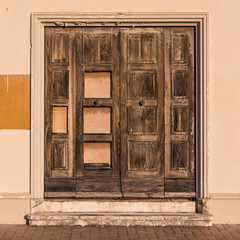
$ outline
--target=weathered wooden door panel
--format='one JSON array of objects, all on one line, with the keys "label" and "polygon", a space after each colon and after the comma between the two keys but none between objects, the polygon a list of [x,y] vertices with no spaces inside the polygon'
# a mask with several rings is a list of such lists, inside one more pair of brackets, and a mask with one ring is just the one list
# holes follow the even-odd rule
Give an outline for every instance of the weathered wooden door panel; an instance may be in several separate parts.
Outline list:
[{"label": "weathered wooden door panel", "polygon": [[119,171],[119,157],[118,140],[119,132],[118,128],[119,116],[119,38],[118,30],[113,28],[85,28],[78,31],[77,40],[76,62],[77,88],[77,99],[76,104],[78,111],[76,119],[76,129],[77,134],[76,143],[77,152],[76,161],[77,166],[76,171],[76,197],[121,197]]},{"label": "weathered wooden door panel", "polygon": [[118,177],[113,177],[111,171],[101,169],[96,171],[92,170],[92,172],[86,172],[86,174],[82,177],[77,179],[76,186],[76,197],[82,198],[97,197],[120,198],[122,195],[120,191],[120,178]]},{"label": "weathered wooden door panel", "polygon": [[175,197],[195,197],[195,108],[194,31],[193,27],[179,28],[121,28],[117,27],[67,28],[54,28],[46,28],[45,35],[45,197],[74,197],[78,198],[101,197],[148,197],[152,198]]},{"label": "weathered wooden door panel", "polygon": [[164,85],[163,78],[163,58],[162,29],[143,28],[137,29],[121,29],[121,101],[121,170],[122,192],[124,197],[164,197],[164,147],[163,139],[164,135],[163,120],[163,89]]},{"label": "weathered wooden door panel", "polygon": [[195,45],[194,40],[194,30],[193,26],[188,28],[164,28],[165,60],[165,136],[165,196],[170,197],[195,197],[195,187],[196,183],[195,178],[195,96],[194,92],[195,87],[194,82],[195,75],[194,66],[194,49]]},{"label": "weathered wooden door panel", "polygon": [[[45,36],[45,130],[45,197],[67,196],[76,197],[106,196],[111,197],[122,196],[120,190],[118,150],[119,102],[119,49],[118,30],[110,28],[47,28]],[[104,89],[102,86],[105,81]]]},{"label": "weathered wooden door panel", "polygon": [[53,198],[60,197],[66,198],[64,197],[74,197],[76,196],[75,191],[76,193],[76,182],[74,178],[46,178],[45,176],[45,197],[55,197]]},{"label": "weathered wooden door panel", "polygon": [[[74,99],[74,85],[72,70],[73,65],[72,56],[74,39],[74,35],[72,29],[50,28],[46,28],[45,33],[45,116],[45,196],[51,196],[51,192],[61,192],[62,197],[66,192],[66,195],[72,195],[75,191],[75,186],[74,181],[71,180],[74,176],[75,151],[74,140],[74,112],[75,112],[73,103]],[[70,179],[67,183],[60,179]]]}]

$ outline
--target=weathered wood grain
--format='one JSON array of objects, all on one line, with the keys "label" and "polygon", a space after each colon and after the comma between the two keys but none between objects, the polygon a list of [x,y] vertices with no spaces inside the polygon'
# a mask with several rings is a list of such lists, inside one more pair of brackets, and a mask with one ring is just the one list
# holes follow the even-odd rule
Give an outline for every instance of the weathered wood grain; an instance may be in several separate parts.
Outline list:
[{"label": "weathered wood grain", "polygon": [[[65,178],[73,177],[73,160],[74,156],[73,135],[74,135],[73,128],[73,104],[74,98],[73,89],[72,64],[73,64],[72,57],[72,52],[74,52],[71,45],[73,40],[70,29],[50,28],[46,28],[45,35],[45,103],[44,110],[45,114],[45,146],[44,150],[45,156],[45,177],[51,177],[56,178],[67,177]],[[53,119],[53,110],[55,109],[59,109],[64,106],[65,112],[64,119]],[[53,120],[57,123],[60,120],[66,123],[62,130],[52,128],[57,124],[53,124]]]},{"label": "weathered wood grain", "polygon": [[47,192],[74,192],[75,194],[76,188],[76,183],[75,179],[71,178],[65,179],[67,178],[45,178],[45,184],[44,191]]},{"label": "weathered wood grain", "polygon": [[173,178],[171,179],[165,179],[165,184],[164,182],[165,188],[165,192],[169,192],[167,193],[174,192],[179,192],[186,193],[195,192],[196,188],[196,183],[195,179],[187,179],[182,178],[182,179],[177,178]]},{"label": "weathered wood grain", "polygon": [[[183,197],[194,197],[195,189],[195,85],[194,27],[179,28],[140,28],[100,27],[68,28],[50,27],[45,29],[45,104],[44,108],[45,118],[45,197],[105,198],[125,197],[142,198]],[[110,121],[108,130],[104,133],[97,131],[84,132],[84,113],[86,109],[98,109],[110,109]],[[111,78],[107,86],[107,94],[94,97],[89,89],[85,97],[85,77],[90,73],[107,73]],[[111,148],[110,159],[108,163],[93,159],[88,163],[84,163],[84,143],[109,143]],[[53,107],[67,107],[67,131],[61,132],[53,132]],[[95,122],[95,127],[100,126],[100,120]],[[98,86],[102,87],[99,80]],[[95,84],[91,83],[88,87]]]},{"label": "weathered wood grain", "polygon": [[[121,29],[121,84],[120,88],[121,110],[120,127],[121,125],[121,165],[122,187],[123,196],[134,197],[163,197],[164,188],[163,183],[158,188],[159,179],[163,180],[163,166],[164,162],[163,141],[163,113],[164,115],[163,106],[163,54],[161,30],[152,28],[146,29],[136,29],[138,30]],[[138,177],[137,181],[134,178]],[[152,178],[148,179],[150,175]],[[127,178],[129,180],[122,180]]]},{"label": "weathered wood grain", "polygon": [[[194,58],[194,27],[189,27],[187,28],[164,28],[165,48],[165,122],[165,177],[174,179],[189,178],[191,179],[195,177],[195,106],[195,97]],[[183,184],[175,179],[175,183],[172,187],[172,192],[177,192],[178,184]],[[193,193],[196,190],[192,190]]]}]

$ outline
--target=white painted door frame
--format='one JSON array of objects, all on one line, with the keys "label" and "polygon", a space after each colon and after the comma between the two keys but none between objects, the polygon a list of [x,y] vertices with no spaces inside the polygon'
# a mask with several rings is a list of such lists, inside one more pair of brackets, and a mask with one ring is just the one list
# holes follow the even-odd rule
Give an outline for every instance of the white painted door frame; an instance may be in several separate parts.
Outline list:
[{"label": "white painted door frame", "polygon": [[31,20],[31,199],[35,201],[38,200],[44,201],[44,27],[49,26],[125,26],[136,26],[161,27],[166,26],[170,27],[179,26],[195,26],[197,31],[196,38],[196,44],[197,48],[196,55],[196,81],[197,85],[196,100],[196,173],[197,189],[196,187],[197,198],[202,199],[208,198],[208,183],[207,132],[207,98],[208,76],[208,53],[207,49],[208,43],[208,13],[32,13]]}]

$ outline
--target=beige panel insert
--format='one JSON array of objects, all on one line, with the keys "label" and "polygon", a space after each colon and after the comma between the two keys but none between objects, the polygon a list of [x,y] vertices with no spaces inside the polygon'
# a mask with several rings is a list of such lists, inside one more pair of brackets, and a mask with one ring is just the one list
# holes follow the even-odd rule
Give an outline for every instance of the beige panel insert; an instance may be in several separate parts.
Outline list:
[{"label": "beige panel insert", "polygon": [[84,133],[110,133],[111,131],[111,109],[109,108],[105,108],[96,107],[92,108],[84,108]]},{"label": "beige panel insert", "polygon": [[111,144],[109,143],[84,143],[84,163],[106,163],[110,165],[111,161]]},{"label": "beige panel insert", "polygon": [[53,107],[53,115],[52,132],[55,133],[67,133],[67,107]]},{"label": "beige panel insert", "polygon": [[111,98],[111,76],[110,72],[93,72],[89,73],[85,73],[84,86],[84,97],[87,98]]}]

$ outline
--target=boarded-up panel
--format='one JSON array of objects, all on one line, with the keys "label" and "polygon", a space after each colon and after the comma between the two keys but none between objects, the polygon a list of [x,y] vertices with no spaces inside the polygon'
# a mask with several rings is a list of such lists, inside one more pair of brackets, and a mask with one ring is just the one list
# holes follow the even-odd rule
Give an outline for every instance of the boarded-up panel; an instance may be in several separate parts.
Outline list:
[{"label": "boarded-up panel", "polygon": [[67,129],[68,111],[67,107],[53,107],[52,110],[53,111],[52,114],[53,118],[52,127],[52,132],[55,133],[67,133]]},{"label": "boarded-up panel", "polygon": [[148,99],[155,99],[156,95],[156,94],[155,73],[152,71],[130,71],[128,75],[128,98],[131,99],[137,99],[141,98]]},{"label": "boarded-up panel", "polygon": [[95,163],[104,163],[108,165],[109,167],[111,164],[111,144],[109,143],[94,143],[88,142],[90,143],[84,143],[84,164]]},{"label": "boarded-up panel", "polygon": [[84,97],[87,98],[110,98],[111,96],[111,73],[109,72],[86,72],[84,78]]},{"label": "boarded-up panel", "polygon": [[110,133],[111,131],[111,109],[109,108],[101,108],[95,107],[97,108],[84,108],[84,133]]}]

